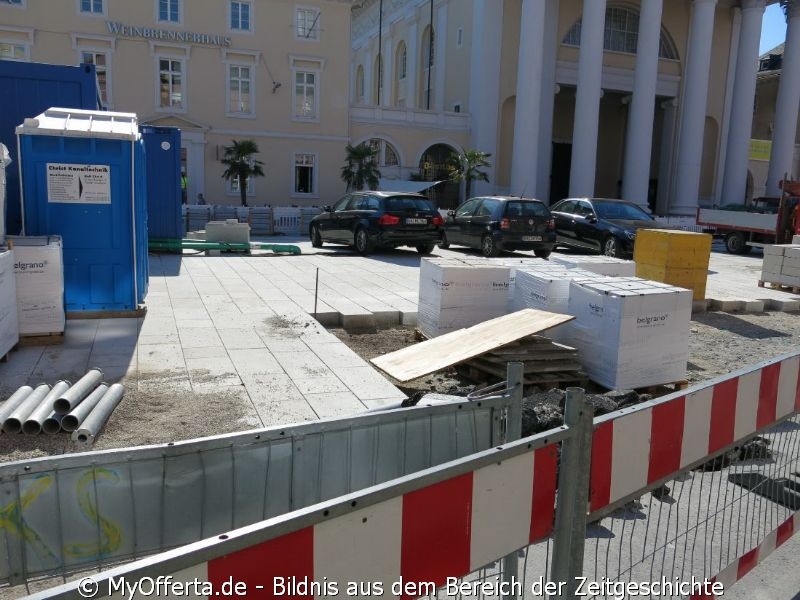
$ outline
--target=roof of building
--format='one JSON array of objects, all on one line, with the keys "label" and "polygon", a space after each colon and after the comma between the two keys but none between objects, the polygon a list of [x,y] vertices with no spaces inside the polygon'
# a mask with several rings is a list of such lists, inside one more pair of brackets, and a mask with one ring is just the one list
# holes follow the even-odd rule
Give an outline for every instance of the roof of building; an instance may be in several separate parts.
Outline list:
[{"label": "roof of building", "polygon": [[785,43],[782,43],[777,46],[771,49],[764,53],[759,57],[760,59],[767,58],[771,55],[783,55],[784,53]]}]

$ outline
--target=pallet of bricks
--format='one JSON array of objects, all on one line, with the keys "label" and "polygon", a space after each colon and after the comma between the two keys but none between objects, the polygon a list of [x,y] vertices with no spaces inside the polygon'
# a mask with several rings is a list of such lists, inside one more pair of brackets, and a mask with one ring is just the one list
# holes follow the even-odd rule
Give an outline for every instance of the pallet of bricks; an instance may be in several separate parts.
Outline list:
[{"label": "pallet of bricks", "polygon": [[13,249],[19,331],[21,343],[62,343],[65,327],[64,286],[63,246],[61,236],[8,236],[9,244]]},{"label": "pallet of bricks", "polygon": [[785,288],[794,293],[800,293],[800,244],[783,244],[781,245],[766,245],[763,249],[763,261],[761,277],[759,284],[760,288],[766,285],[777,288]]},{"label": "pallet of bricks", "polygon": [[421,262],[418,324],[425,337],[433,337],[482,322],[508,312],[529,308],[575,316],[576,320],[547,331],[548,346],[544,346],[540,340],[526,338],[517,346],[504,347],[471,360],[458,367],[467,376],[484,381],[502,377],[497,367],[513,358],[525,363],[526,383],[539,385],[582,380],[587,376],[607,389],[636,389],[683,382],[688,360],[688,343],[693,291],[664,283],[634,277],[635,262],[627,261],[609,261],[603,257],[565,257],[561,260],[459,260],[435,258],[425,259]]}]

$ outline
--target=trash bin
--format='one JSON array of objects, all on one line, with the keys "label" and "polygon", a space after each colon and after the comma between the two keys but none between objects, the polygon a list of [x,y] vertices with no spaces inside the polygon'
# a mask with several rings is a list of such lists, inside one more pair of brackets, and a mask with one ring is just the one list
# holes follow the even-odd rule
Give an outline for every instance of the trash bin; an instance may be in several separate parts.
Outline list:
[{"label": "trash bin", "polygon": [[16,127],[20,149],[23,229],[26,236],[60,235],[63,241],[65,304],[66,312],[120,312],[135,311],[143,301],[147,290],[146,180],[144,148],[135,114],[58,108],[52,108]]},{"label": "trash bin", "polygon": [[181,137],[179,128],[169,127],[140,126],[146,156],[147,186],[147,224],[149,239],[182,239],[184,235],[184,223],[181,210],[180,151],[181,147]]}]

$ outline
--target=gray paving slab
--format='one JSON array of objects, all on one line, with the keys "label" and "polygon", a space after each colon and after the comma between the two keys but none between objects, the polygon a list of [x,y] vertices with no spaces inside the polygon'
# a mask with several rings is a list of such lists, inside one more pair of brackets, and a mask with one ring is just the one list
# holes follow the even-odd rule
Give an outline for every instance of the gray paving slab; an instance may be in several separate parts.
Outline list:
[{"label": "gray paving slab", "polygon": [[317,415],[321,418],[327,418],[344,417],[353,415],[364,412],[366,405],[350,392],[337,391],[333,393],[315,393],[305,394],[305,398]]}]

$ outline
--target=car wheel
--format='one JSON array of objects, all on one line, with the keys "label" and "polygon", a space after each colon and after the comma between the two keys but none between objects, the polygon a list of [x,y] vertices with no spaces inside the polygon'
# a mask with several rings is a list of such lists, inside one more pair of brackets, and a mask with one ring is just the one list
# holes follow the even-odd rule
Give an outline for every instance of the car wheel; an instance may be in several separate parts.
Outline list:
[{"label": "car wheel", "polygon": [[449,248],[451,246],[450,245],[449,241],[445,232],[442,232],[441,240],[440,240],[438,244],[440,248],[445,249]]},{"label": "car wheel", "polygon": [[354,238],[354,245],[356,250],[359,254],[366,255],[370,253],[373,245],[366,230],[361,226],[356,232]]},{"label": "car wheel", "polygon": [[612,236],[608,236],[605,240],[603,244],[603,254],[610,257],[617,257],[619,253],[619,243],[617,239]]},{"label": "car wheel", "polygon": [[552,251],[551,249],[535,249],[534,251],[534,255],[539,258],[544,259],[546,259],[551,255]]},{"label": "car wheel", "polygon": [[752,249],[752,247],[747,245],[745,237],[742,232],[731,232],[725,236],[725,244],[727,252],[734,254],[748,254]]},{"label": "car wheel", "polygon": [[487,257],[496,257],[500,254],[500,250],[497,245],[494,239],[491,235],[485,235],[482,240],[481,245],[482,254]]},{"label": "car wheel", "polygon": [[317,248],[321,248],[323,245],[323,240],[318,225],[312,225],[310,235],[312,247]]},{"label": "car wheel", "polygon": [[427,255],[431,253],[435,248],[436,244],[422,244],[416,246],[417,252],[422,255]]}]

